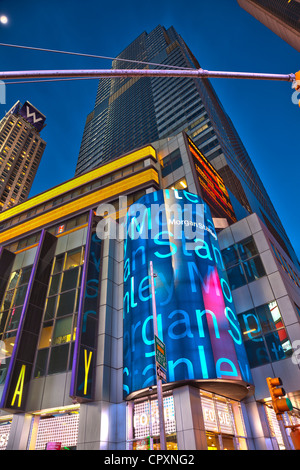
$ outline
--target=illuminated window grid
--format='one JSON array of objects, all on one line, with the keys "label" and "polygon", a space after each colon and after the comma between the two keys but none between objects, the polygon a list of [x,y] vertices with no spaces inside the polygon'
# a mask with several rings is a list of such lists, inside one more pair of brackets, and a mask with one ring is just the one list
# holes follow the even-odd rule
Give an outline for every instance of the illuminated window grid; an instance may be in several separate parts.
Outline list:
[{"label": "illuminated window grid", "polygon": [[125,191],[129,190],[153,180],[158,184],[159,182],[157,170],[150,168],[139,174],[125,179],[93,193],[82,197],[82,198],[41,215],[29,221],[19,225],[0,234],[0,243],[15,238],[28,232],[48,224],[90,206],[98,204],[105,200],[113,197]]},{"label": "illuminated window grid", "polygon": [[152,146],[147,146],[143,148],[106,164],[94,170],[72,179],[48,191],[42,193],[32,198],[27,201],[1,213],[0,216],[0,221],[3,221],[11,217],[52,199],[65,193],[73,189],[76,189],[83,185],[112,172],[120,169],[145,157],[150,156],[156,159],[156,152]]},{"label": "illuminated window grid", "polygon": [[63,448],[65,446],[69,447],[77,445],[78,432],[79,418],[79,413],[74,413],[70,414],[65,414],[61,416],[57,416],[42,418],[39,421],[35,447],[35,450],[44,450],[48,442],[60,442]]},{"label": "illuminated window grid", "polygon": [[[144,438],[150,436],[157,436],[160,434],[159,423],[159,419],[158,400],[147,400],[142,402],[136,402],[134,405],[134,439]],[[163,398],[165,429],[166,435],[176,433],[176,426],[174,406],[174,400],[172,395]]]},{"label": "illuminated window grid", "polygon": [[[77,311],[79,292],[80,288],[81,270],[84,260],[84,253],[85,247],[76,248],[63,254],[56,256],[53,262],[51,277],[49,283],[47,297],[45,304],[42,329],[39,342],[38,350],[57,347],[75,340]],[[61,296],[69,293],[74,293],[73,306],[73,310],[65,315],[61,313],[57,313]],[[70,325],[70,329],[65,335],[55,336],[55,330],[57,323],[69,318],[73,317]],[[69,285],[67,288],[63,289],[64,276],[78,267],[77,279],[74,284]],[[52,279],[57,276],[59,281],[53,293],[51,293]],[[49,367],[49,362],[50,358],[48,354],[44,373],[41,375],[46,375]],[[47,311],[49,299],[54,301],[53,310]],[[48,313],[48,318],[45,318]],[[70,355],[70,348],[68,355]],[[39,374],[34,376],[40,376]]]},{"label": "illuminated window grid", "polygon": [[[27,288],[29,280],[29,275],[31,270],[31,266],[25,267],[11,273],[8,285],[7,285],[0,310],[0,340],[3,341],[5,350],[4,351],[5,357],[11,357],[20,319],[20,313]],[[13,321],[17,311],[18,311],[17,320]],[[23,291],[17,300],[17,293]],[[11,285],[14,277],[18,280]],[[25,272],[25,280],[21,281],[21,279]]]}]

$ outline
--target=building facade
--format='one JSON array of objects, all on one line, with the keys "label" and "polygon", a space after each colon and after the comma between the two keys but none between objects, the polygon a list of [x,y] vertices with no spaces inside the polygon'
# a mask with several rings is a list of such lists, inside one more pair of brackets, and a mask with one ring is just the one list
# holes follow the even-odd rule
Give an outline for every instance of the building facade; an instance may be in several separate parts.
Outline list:
[{"label": "building facade", "polygon": [[22,106],[19,101],[7,112],[0,122],[0,206],[2,211],[26,200],[28,196],[42,156],[46,145],[40,136],[40,132],[45,125],[45,116],[40,113],[32,104],[27,101]]},{"label": "building facade", "polygon": [[[272,450],[289,448],[293,444],[281,429],[271,405],[265,377],[280,375],[294,407],[293,411],[284,415],[285,425],[299,423],[300,372],[295,341],[299,338],[300,272],[257,214],[249,214],[225,186],[222,178],[185,132],[121,156],[9,209],[1,214],[0,253],[1,304],[0,323],[1,356],[0,375],[0,449],[43,449],[48,446],[82,450],[120,450],[159,449],[159,412],[155,373],[152,304],[147,266],[152,259],[157,274],[155,293],[159,333],[165,342],[167,353],[167,377],[163,387],[164,420],[168,450],[203,449]],[[182,222],[167,209],[168,199],[181,205],[187,201],[193,208],[201,208],[195,223],[197,245],[191,250],[185,235],[178,240],[174,238],[176,227],[184,228],[188,217],[185,206]],[[168,219],[145,219],[156,204]],[[157,226],[158,232],[140,242],[141,230],[153,228]],[[132,226],[138,236],[128,238],[127,221],[134,222]],[[143,217],[130,219],[137,207]]]},{"label": "building facade", "polygon": [[269,0],[238,0],[239,5],[255,18],[280,37],[298,51],[300,51],[300,29],[299,25],[300,11],[300,4],[298,0],[294,0],[286,2],[283,0],[277,0],[273,1]]},{"label": "building facade", "polygon": [[[241,140],[208,79],[200,79],[145,77],[100,79],[94,109],[87,117],[76,168],[76,175],[82,174],[117,156],[134,149],[175,135],[182,131],[186,132],[209,161],[221,175],[227,188],[248,212],[256,212],[276,235],[281,244],[294,261],[298,263],[294,250],[260,178]],[[167,68],[200,68],[199,63],[181,37],[173,27],[166,29],[159,25],[149,33],[144,32],[123,51],[112,64],[112,68],[117,69],[146,67],[159,68],[163,66]]]}]

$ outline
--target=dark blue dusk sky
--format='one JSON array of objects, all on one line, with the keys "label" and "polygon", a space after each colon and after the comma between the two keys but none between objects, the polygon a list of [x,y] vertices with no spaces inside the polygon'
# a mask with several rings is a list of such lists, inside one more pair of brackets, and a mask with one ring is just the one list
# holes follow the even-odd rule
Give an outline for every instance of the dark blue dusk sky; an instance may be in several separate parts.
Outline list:
[{"label": "dark blue dusk sky", "polygon": [[[183,38],[203,68],[213,70],[277,73],[288,74],[300,70],[299,53],[238,6],[237,0],[153,0],[149,2],[133,0],[124,1],[70,0],[0,0],[0,15],[4,14],[10,19],[6,25],[0,24],[0,42],[12,44],[115,57],[143,31],[149,32],[159,24],[168,27],[173,26]],[[299,190],[300,186],[299,137],[300,108],[292,103],[291,83],[225,79],[213,79],[212,83],[226,111],[232,120],[262,180],[299,256],[300,252]],[[73,177],[86,117],[93,108],[97,89],[97,80],[90,80],[29,84],[10,84],[6,86],[6,104],[0,104],[0,118],[19,99],[23,104],[27,99],[46,116],[47,125],[41,134],[47,144],[30,196],[37,194]],[[110,68],[111,61],[27,50],[0,46],[0,71],[41,69]]]}]

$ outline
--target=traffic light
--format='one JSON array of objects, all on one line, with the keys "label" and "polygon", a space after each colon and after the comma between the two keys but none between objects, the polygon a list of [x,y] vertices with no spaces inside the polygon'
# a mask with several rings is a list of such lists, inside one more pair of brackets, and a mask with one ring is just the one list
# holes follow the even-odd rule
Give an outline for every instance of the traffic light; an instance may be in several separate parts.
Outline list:
[{"label": "traffic light", "polygon": [[296,90],[300,89],[300,71],[299,71],[295,73],[295,85],[294,87]]},{"label": "traffic light", "polygon": [[278,377],[272,378],[268,376],[267,382],[271,397],[272,401],[273,408],[278,418],[278,416],[282,414],[286,411],[291,411],[293,408],[291,401],[287,397],[283,398],[286,394],[285,390],[281,387],[282,383],[281,379]]},{"label": "traffic light", "polygon": [[295,78],[292,84],[292,88],[295,90],[292,96],[292,101],[294,104],[298,104],[299,108],[300,106],[300,101],[298,97],[300,88],[300,71],[299,71],[295,73]]}]

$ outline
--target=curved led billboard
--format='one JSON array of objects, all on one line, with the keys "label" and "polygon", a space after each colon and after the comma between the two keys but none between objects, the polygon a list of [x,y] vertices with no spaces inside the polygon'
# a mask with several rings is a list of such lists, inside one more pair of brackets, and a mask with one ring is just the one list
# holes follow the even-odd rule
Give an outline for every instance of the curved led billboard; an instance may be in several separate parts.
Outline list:
[{"label": "curved led billboard", "polygon": [[167,382],[194,380],[227,379],[251,383],[251,376],[240,329],[209,208],[200,197],[184,190],[162,190],[145,195],[129,208],[125,224],[124,255],[124,297],[123,301],[124,329],[124,372],[123,385],[125,397],[134,392],[156,384],[156,371],[150,271],[150,261],[152,261],[155,278],[155,297],[157,316],[158,337],[165,344],[167,363]]}]

